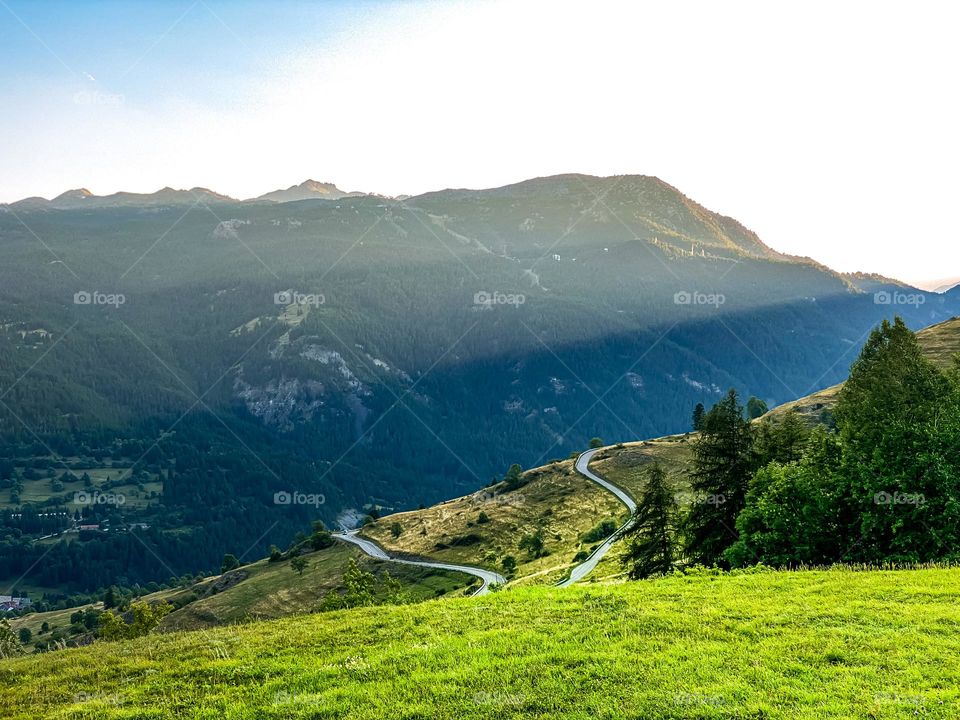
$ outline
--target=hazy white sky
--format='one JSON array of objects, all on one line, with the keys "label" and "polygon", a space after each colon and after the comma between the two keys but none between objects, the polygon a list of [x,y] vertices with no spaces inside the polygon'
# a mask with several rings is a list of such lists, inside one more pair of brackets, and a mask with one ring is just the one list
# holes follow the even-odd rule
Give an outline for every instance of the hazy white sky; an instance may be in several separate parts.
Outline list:
[{"label": "hazy white sky", "polygon": [[813,257],[837,269],[877,272],[926,285],[960,275],[960,239],[953,215],[960,189],[960,102],[957,91],[959,6],[950,3],[592,2],[293,3],[210,2],[128,3],[5,3],[0,3],[0,90],[7,101],[0,117],[0,202],[82,186],[99,193],[201,185],[242,198],[312,178],[352,189],[398,194],[450,187],[487,187],[560,172],[655,174],[710,208],[736,217],[778,250]]}]

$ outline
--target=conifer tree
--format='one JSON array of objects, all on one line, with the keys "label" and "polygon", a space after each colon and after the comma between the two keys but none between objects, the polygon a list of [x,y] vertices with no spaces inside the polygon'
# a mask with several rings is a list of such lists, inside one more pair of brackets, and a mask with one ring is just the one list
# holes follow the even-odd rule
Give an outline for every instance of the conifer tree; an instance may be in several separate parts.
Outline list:
[{"label": "conifer tree", "polygon": [[724,550],[736,541],[736,517],[745,504],[745,498],[753,470],[752,444],[753,434],[750,422],[743,417],[743,411],[736,390],[731,389],[725,398],[714,406],[704,417],[703,427],[694,448],[694,466],[692,477],[693,503],[685,524],[686,555],[690,561],[707,565],[725,565]]},{"label": "conifer tree", "polygon": [[626,534],[630,540],[627,552],[622,561],[629,569],[629,574],[634,580],[672,571],[675,553],[674,546],[676,509],[674,496],[666,481],[666,476],[659,464],[654,464],[649,471],[647,484],[634,515],[633,521]]},{"label": "conifer tree", "polygon": [[703,423],[706,412],[703,404],[698,402],[693,412],[692,425],[692,430],[699,432],[703,427]]}]

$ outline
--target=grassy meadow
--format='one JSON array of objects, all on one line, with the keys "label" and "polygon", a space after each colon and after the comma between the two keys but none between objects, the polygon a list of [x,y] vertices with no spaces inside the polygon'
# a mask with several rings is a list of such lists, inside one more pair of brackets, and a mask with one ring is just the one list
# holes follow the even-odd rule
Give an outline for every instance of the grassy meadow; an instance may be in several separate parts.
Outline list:
[{"label": "grassy meadow", "polygon": [[258,718],[459,718],[518,717],[603,719],[642,718],[956,718],[960,710],[960,568],[919,570],[764,572],[676,577],[626,584],[598,584],[564,589],[537,587],[508,589],[485,597],[438,600],[411,605],[357,609],[197,631],[157,634],[140,639],[0,662],[0,716],[7,718]]}]

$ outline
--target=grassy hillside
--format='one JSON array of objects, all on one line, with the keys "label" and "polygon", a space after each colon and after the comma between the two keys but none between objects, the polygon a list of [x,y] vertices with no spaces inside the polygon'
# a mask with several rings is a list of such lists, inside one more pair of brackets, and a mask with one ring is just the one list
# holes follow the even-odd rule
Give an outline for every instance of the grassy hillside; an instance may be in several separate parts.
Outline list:
[{"label": "grassy hillside", "polygon": [[444,718],[528,717],[567,718],[954,718],[960,713],[960,568],[861,572],[839,569],[830,571],[687,576],[648,582],[565,589],[521,588],[487,597],[338,612],[194,632],[168,634],[0,663],[0,716],[15,718]]},{"label": "grassy hillside", "polygon": [[960,316],[952,319],[921,330],[917,333],[918,341],[930,359],[942,367],[951,367],[955,357],[960,351]]},{"label": "grassy hillside", "polygon": [[[381,578],[385,570],[399,580],[411,601],[420,601],[460,591],[472,584],[473,579],[464,574],[379,562],[368,557],[353,546],[338,543],[331,548],[304,554],[309,564],[301,576],[292,569],[288,560],[271,563],[266,560],[257,561],[225,574],[207,578],[187,588],[163,590],[144,597],[150,602],[167,601],[179,608],[166,617],[159,626],[161,631],[190,630],[255,620],[272,619],[317,611],[324,595],[341,589],[343,575],[350,557],[357,559],[361,567]],[[61,637],[74,638],[69,632],[71,613],[91,607],[102,609],[102,603],[75,608],[30,614],[10,621],[14,630],[30,628],[35,641]],[[39,632],[44,621],[50,626],[49,634]]]},{"label": "grassy hillside", "polygon": [[221,591],[210,592],[209,587],[223,581],[224,575],[208,580],[195,591],[201,598],[167,616],[161,624],[160,630],[179,630],[227,624],[256,619],[270,619],[317,611],[323,596],[341,587],[343,575],[349,558],[356,558],[364,569],[381,577],[385,570],[401,581],[411,601],[430,599],[467,586],[473,579],[463,574],[378,562],[364,555],[356,547],[339,544],[325,550],[306,554],[309,565],[301,577],[292,569],[288,560],[274,563],[262,560],[239,569],[243,579]]},{"label": "grassy hillside", "polygon": [[675,435],[649,440],[621,444],[601,451],[595,455],[591,464],[591,470],[628,491],[634,498],[639,497],[646,483],[646,473],[650,464],[654,462],[659,463],[677,492],[683,492],[688,486],[688,475],[692,458],[692,443],[695,436],[691,435]]},{"label": "grassy hillside", "polygon": [[[598,540],[583,539],[596,525],[606,519],[615,519],[617,526],[626,519],[627,511],[611,494],[576,473],[573,461],[567,460],[527,471],[524,476],[528,484],[511,492],[504,492],[502,484],[425,509],[391,515],[363,529],[362,534],[375,540],[390,552],[428,557],[439,561],[478,565],[500,569],[503,557],[512,556],[517,560],[517,582],[550,583],[560,579],[569,570],[577,553],[589,551]],[[536,532],[543,527],[545,548],[549,554],[536,559],[519,546],[523,537]],[[396,522],[401,533],[395,537],[393,531]],[[486,516],[487,522],[479,522],[481,512]]]}]

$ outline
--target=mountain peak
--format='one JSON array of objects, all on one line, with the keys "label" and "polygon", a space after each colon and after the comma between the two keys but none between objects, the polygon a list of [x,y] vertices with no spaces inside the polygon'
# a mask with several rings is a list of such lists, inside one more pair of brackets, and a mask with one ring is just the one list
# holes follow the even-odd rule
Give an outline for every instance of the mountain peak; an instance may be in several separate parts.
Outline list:
[{"label": "mountain peak", "polygon": [[88,188],[79,188],[65,191],[53,199],[54,202],[62,200],[73,199],[85,199],[93,196],[93,194]]},{"label": "mountain peak", "polygon": [[319,191],[328,190],[337,190],[336,184],[318,181],[311,179],[307,179],[297,187],[305,189],[310,189]]},{"label": "mountain peak", "polygon": [[279,189],[260,196],[254,199],[261,201],[268,201],[281,203],[309,199],[326,199],[335,200],[350,196],[355,196],[361,194],[342,191],[334,183],[316,181],[312,179],[308,179],[298,185],[294,185],[284,189]]}]

